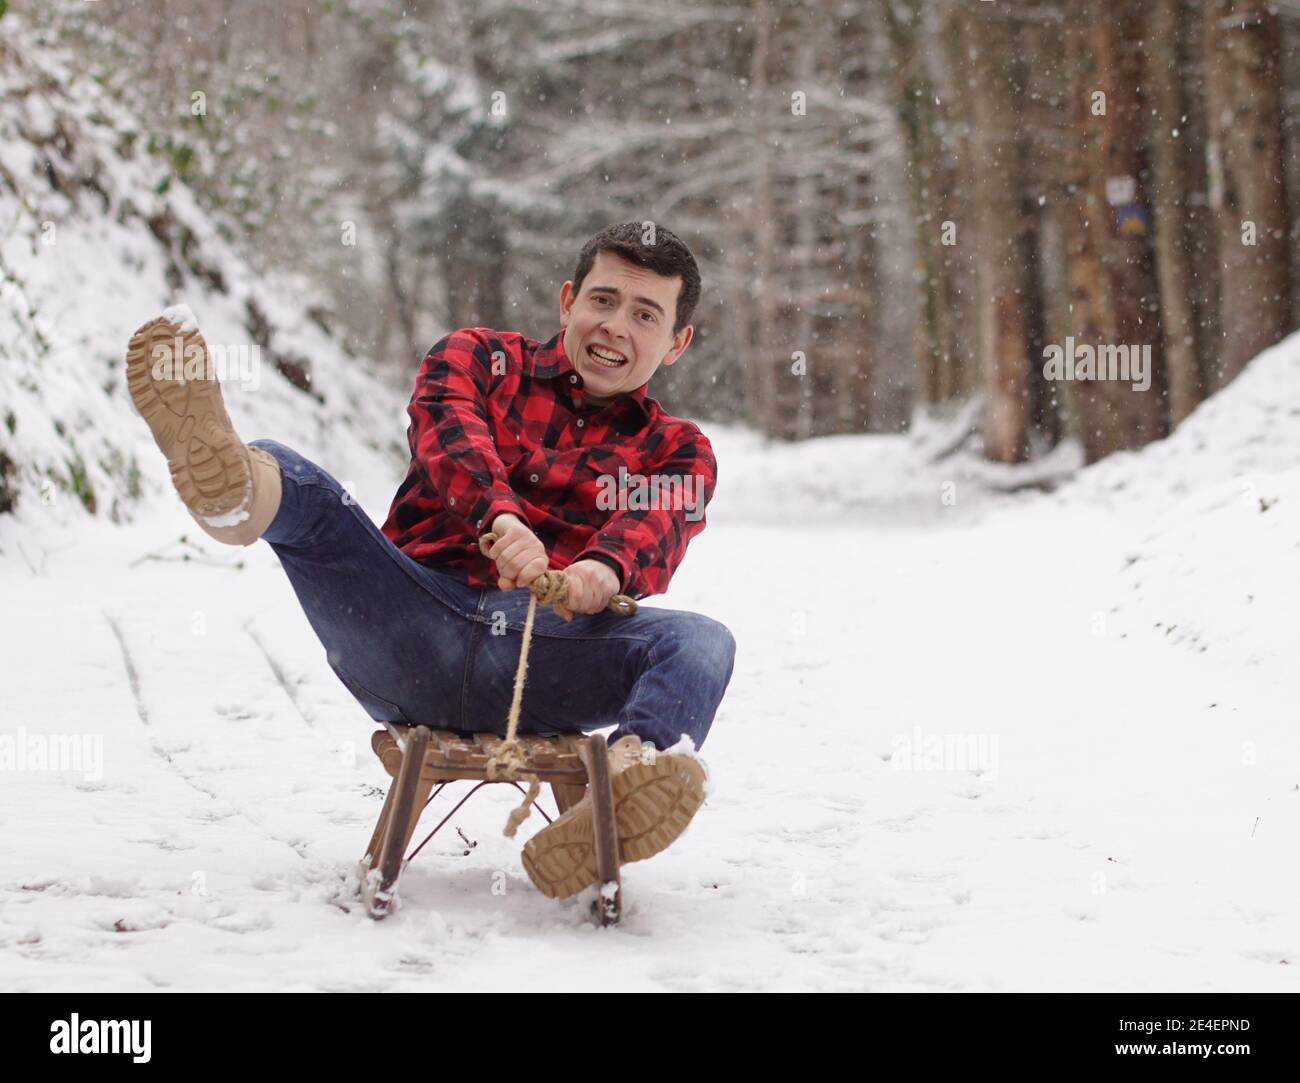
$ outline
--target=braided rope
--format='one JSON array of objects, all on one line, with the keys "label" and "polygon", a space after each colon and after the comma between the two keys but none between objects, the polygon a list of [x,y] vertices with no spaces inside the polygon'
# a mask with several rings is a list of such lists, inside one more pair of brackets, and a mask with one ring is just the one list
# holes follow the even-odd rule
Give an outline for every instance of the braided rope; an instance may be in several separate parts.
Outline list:
[{"label": "braided rope", "polygon": [[[486,777],[492,781],[526,781],[530,784],[524,801],[510,813],[504,831],[505,836],[513,838],[519,825],[529,816],[532,805],[540,793],[540,782],[536,775],[525,771],[527,759],[517,733],[535,614],[538,603],[545,605],[566,605],[568,600],[568,578],[564,570],[544,571],[529,584],[530,597],[524,627],[520,654],[508,716],[506,738],[486,764]],[[614,594],[606,609],[627,616],[634,614],[637,609],[636,601],[625,595]],[[480,552],[486,557],[491,547],[498,539],[497,533],[489,532],[480,537],[478,544]]]}]

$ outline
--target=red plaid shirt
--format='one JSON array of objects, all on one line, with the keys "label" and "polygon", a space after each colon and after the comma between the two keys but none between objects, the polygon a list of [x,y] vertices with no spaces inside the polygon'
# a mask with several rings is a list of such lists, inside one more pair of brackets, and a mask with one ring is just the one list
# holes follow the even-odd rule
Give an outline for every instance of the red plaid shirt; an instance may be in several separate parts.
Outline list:
[{"label": "red plaid shirt", "polygon": [[563,352],[562,332],[543,344],[514,333],[466,327],[436,342],[422,363],[408,410],[411,465],[394,499],[382,532],[412,559],[448,572],[470,585],[496,587],[496,564],[479,553],[477,540],[503,511],[518,514],[541,540],[555,569],[586,558],[601,560],[619,574],[621,592],[637,598],[664,592],[691,539],[705,528],[704,509],[713,494],[717,467],[710,443],[694,423],[668,415],[642,387],[603,406],[583,404],[583,379]]}]

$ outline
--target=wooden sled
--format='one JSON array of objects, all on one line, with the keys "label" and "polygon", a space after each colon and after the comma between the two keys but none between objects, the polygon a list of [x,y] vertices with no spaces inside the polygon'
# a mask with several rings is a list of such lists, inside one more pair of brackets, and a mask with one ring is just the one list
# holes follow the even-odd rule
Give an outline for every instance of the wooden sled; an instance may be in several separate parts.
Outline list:
[{"label": "wooden sled", "polygon": [[[402,869],[483,785],[509,784],[526,793],[518,781],[488,781],[487,764],[504,739],[493,734],[465,734],[417,725],[387,723],[372,735],[372,748],[393,780],[359,869],[363,896],[370,916],[378,921],[390,913]],[[524,771],[551,785],[561,814],[582,796],[577,787],[591,787],[597,863],[601,893],[592,907],[603,926],[617,923],[621,916],[621,879],[606,741],[602,734],[544,737],[523,735],[517,738],[525,753]],[[464,779],[477,783],[409,855],[405,854],[424,809],[452,781]],[[533,805],[548,823],[552,820],[535,801]]]}]

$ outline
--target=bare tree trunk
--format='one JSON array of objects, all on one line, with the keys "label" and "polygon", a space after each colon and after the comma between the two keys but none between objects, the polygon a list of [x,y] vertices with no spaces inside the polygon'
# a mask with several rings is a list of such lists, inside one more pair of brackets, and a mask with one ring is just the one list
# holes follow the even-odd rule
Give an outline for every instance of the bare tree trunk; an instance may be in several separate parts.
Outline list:
[{"label": "bare tree trunk", "polygon": [[971,29],[962,3],[948,2],[938,23],[943,46],[941,70],[946,77],[945,114],[951,131],[941,186],[945,194],[945,220],[953,222],[956,230],[955,244],[943,247],[944,297],[948,310],[950,354],[941,373],[940,394],[944,400],[976,392],[981,382],[978,347],[973,335],[958,333],[958,329],[970,328],[979,321],[975,289],[978,237],[972,216],[959,213],[968,203],[957,195],[974,190],[978,156],[972,105],[975,89],[972,73]]},{"label": "bare tree trunk", "polygon": [[[814,326],[814,302],[819,205],[816,179],[803,170],[795,181],[796,205],[794,211],[796,248],[796,271],[799,283],[799,296],[793,341],[796,349],[804,354],[806,367],[802,375],[793,376],[795,413],[788,426],[794,439],[806,439],[813,435],[816,378],[827,360],[817,348]],[[816,24],[804,26],[805,36],[798,49],[796,87],[806,90],[812,87],[817,77],[814,51]],[[809,15],[814,20],[823,13],[814,7]]]},{"label": "bare tree trunk", "polygon": [[1151,41],[1163,44],[1163,50],[1148,52],[1148,76],[1152,91],[1153,118],[1148,137],[1152,152],[1156,268],[1160,294],[1160,319],[1168,384],[1170,425],[1178,425],[1203,398],[1196,338],[1197,332],[1190,258],[1186,237],[1188,221],[1188,137],[1179,72],[1180,0],[1152,0],[1148,29]]},{"label": "bare tree trunk", "polygon": [[1193,4],[1185,1],[1180,25],[1186,38],[1187,62],[1180,73],[1182,100],[1189,147],[1189,196],[1185,237],[1192,275],[1193,306],[1196,316],[1196,350],[1203,397],[1218,387],[1216,376],[1221,352],[1220,299],[1222,271],[1219,255],[1219,216],[1210,204],[1211,121],[1209,111],[1211,107],[1209,81],[1213,74],[1203,42],[1206,20],[1202,16],[1200,0]]},{"label": "bare tree trunk", "polygon": [[1050,290],[1060,282],[1049,272],[1048,259],[1059,259],[1059,251],[1051,251],[1053,215],[1060,188],[1059,168],[1060,126],[1065,97],[1061,82],[1059,21],[1047,24],[1030,19],[1019,30],[1019,52],[1023,69],[1024,97],[1020,117],[1020,137],[1022,148],[1022,210],[1025,226],[1022,243],[1024,269],[1028,364],[1026,370],[1029,405],[1031,454],[1054,447],[1061,439],[1063,423],[1055,387],[1045,378],[1043,366],[1049,326],[1052,322]]},{"label": "bare tree trunk", "polygon": [[1222,350],[1214,381],[1218,387],[1235,377],[1250,358],[1285,335],[1290,328],[1289,240],[1291,225],[1285,181],[1280,76],[1280,26],[1265,0],[1205,0],[1202,43],[1207,71],[1207,110],[1210,132],[1207,150],[1210,204],[1217,216],[1222,280],[1220,299]]},{"label": "bare tree trunk", "polygon": [[1018,122],[1019,97],[1012,72],[1017,43],[1014,27],[1002,12],[972,9],[969,13],[975,77],[974,113],[981,144],[976,155],[976,201],[978,217],[977,291],[979,310],[979,345],[986,403],[984,443],[986,457],[1001,462],[1023,462],[1028,451],[1028,317],[1025,301],[1025,271],[1022,248],[1025,223],[1021,203],[1022,179]]},{"label": "bare tree trunk", "polygon": [[[1115,450],[1140,446],[1166,433],[1162,355],[1155,316],[1158,305],[1150,243],[1149,200],[1145,192],[1138,58],[1140,0],[1124,0],[1123,5],[1084,0],[1066,14],[1075,125],[1070,143],[1071,181],[1075,195],[1068,221],[1070,238],[1067,244],[1074,318],[1072,333],[1077,346],[1098,351],[1096,377],[1074,384],[1085,456],[1090,463]],[[1150,387],[1142,390],[1135,379],[1105,379],[1099,351],[1150,347]]]},{"label": "bare tree trunk", "polygon": [[1141,47],[1142,17],[1145,0],[1124,0],[1094,9],[1094,48],[1106,53],[1110,68],[1110,106],[1105,117],[1099,118],[1100,137],[1105,155],[1107,189],[1116,178],[1133,178],[1131,204],[1106,190],[1107,202],[1112,204],[1105,262],[1116,320],[1112,343],[1151,347],[1151,386],[1146,390],[1137,389],[1131,381],[1114,381],[1108,384],[1121,447],[1138,447],[1167,434],[1166,389],[1162,345],[1159,333],[1159,294],[1156,286],[1147,161],[1144,140],[1147,129],[1141,83]]},{"label": "bare tree trunk", "polygon": [[[833,332],[836,357],[832,431],[838,433],[862,433],[870,430],[872,419],[871,379],[879,332],[878,306],[872,302],[880,294],[874,287],[876,251],[872,231],[868,229],[845,230],[843,265],[848,281],[842,281],[835,298],[840,315]],[[870,185],[864,177],[856,177],[846,187],[844,205],[850,214],[863,211],[870,204]]]},{"label": "bare tree trunk", "polygon": [[752,332],[753,298],[751,287],[753,270],[745,240],[745,227],[738,215],[725,215],[721,223],[725,239],[724,256],[726,264],[725,285],[728,297],[726,316],[729,342],[728,375],[744,392],[744,412],[751,424],[757,424],[753,394],[753,367],[757,359]]},{"label": "bare tree trunk", "polygon": [[916,310],[913,341],[917,397],[928,407],[939,403],[953,393],[954,381],[946,370],[953,365],[952,309],[949,299],[943,224],[947,216],[941,145],[936,128],[939,122],[936,90],[925,67],[927,51],[923,46],[927,28],[923,24],[925,0],[885,0],[880,6],[889,32],[894,68],[898,118],[908,163],[909,194],[916,232],[914,241]]},{"label": "bare tree trunk", "polygon": [[[1071,87],[1070,99],[1072,116],[1071,137],[1067,142],[1068,188],[1073,194],[1066,223],[1066,249],[1072,316],[1069,331],[1078,342],[1094,344],[1107,337],[1114,322],[1102,267],[1102,249],[1109,210],[1104,202],[1104,172],[1097,147],[1092,141],[1091,110],[1098,107],[1093,95],[1104,92],[1099,87],[1099,64],[1090,42],[1092,3],[1085,3],[1067,13],[1066,29],[1067,65]],[[1073,401],[1086,462],[1095,462],[1112,450],[1111,422],[1101,384],[1090,380],[1065,384]]]},{"label": "bare tree trunk", "polygon": [[755,187],[755,283],[758,343],[752,359],[757,369],[753,379],[747,381],[749,419],[756,428],[770,434],[776,430],[776,365],[782,362],[776,346],[776,303],[773,280],[774,256],[776,244],[771,152],[768,141],[765,114],[768,104],[768,71],[772,16],[767,0],[758,0],[756,7],[756,35],[751,67],[751,77],[753,110],[751,116]]},{"label": "bare tree trunk", "polygon": [[1040,443],[1048,447],[1056,446],[1061,436],[1061,422],[1052,386],[1045,378],[1039,359],[1043,358],[1046,341],[1046,304],[1040,257],[1040,221],[1042,213],[1028,191],[1021,197],[1025,224],[1021,245],[1023,266],[1026,355],[1025,377],[1029,427]]}]

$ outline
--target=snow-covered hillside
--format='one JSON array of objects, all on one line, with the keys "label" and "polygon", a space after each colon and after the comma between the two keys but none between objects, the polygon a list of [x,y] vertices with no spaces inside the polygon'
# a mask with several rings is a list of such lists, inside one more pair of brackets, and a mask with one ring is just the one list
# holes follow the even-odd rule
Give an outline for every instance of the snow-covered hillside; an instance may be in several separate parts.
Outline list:
[{"label": "snow-covered hillside", "polygon": [[[117,110],[75,63],[33,43],[12,15],[0,40],[0,400],[0,512],[12,509],[31,550],[38,538],[55,538],[99,518],[127,522],[142,499],[172,496],[166,468],[129,402],[122,376],[126,343],[136,328],[174,302],[189,303],[210,343],[248,360],[225,381],[230,413],[245,440],[273,435],[312,454],[328,448],[341,476],[363,486],[400,468],[405,447],[402,418],[408,387],[378,378],[370,360],[347,356],[326,331],[327,319],[292,283],[270,283],[252,273],[180,184],[163,185],[169,171],[130,117]],[[0,513],[0,548],[12,550],[16,526]]]}]

